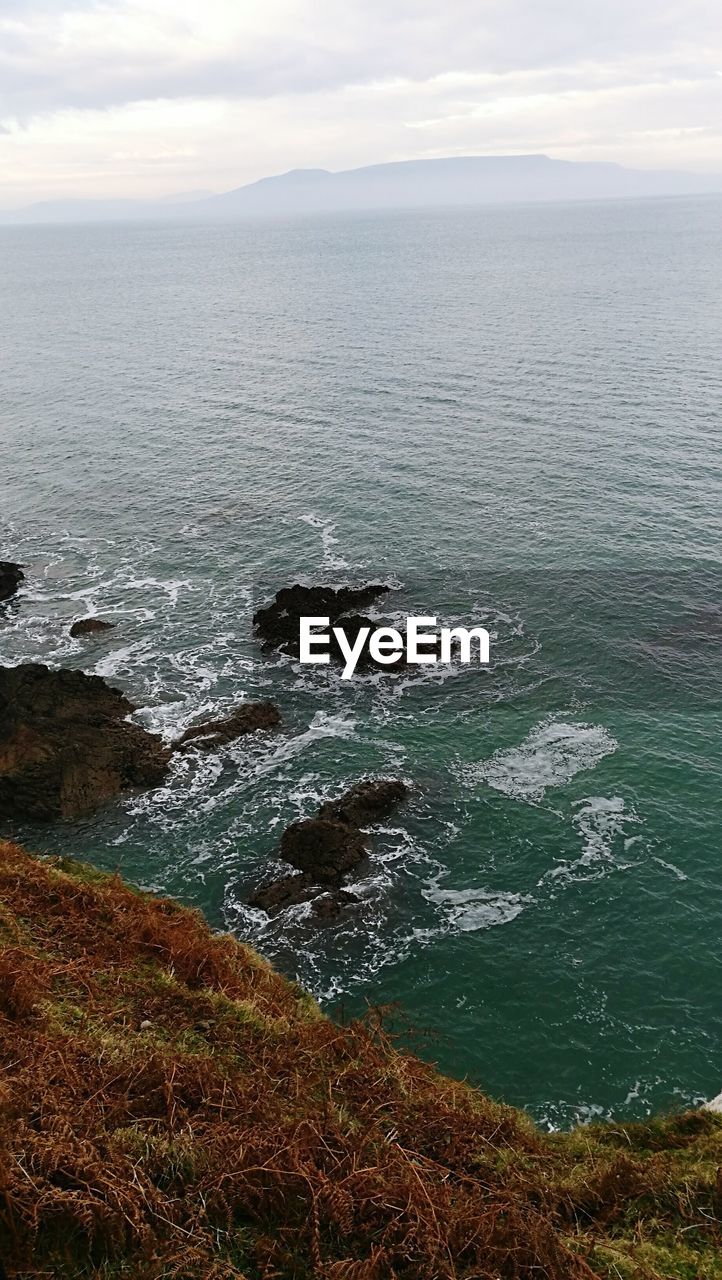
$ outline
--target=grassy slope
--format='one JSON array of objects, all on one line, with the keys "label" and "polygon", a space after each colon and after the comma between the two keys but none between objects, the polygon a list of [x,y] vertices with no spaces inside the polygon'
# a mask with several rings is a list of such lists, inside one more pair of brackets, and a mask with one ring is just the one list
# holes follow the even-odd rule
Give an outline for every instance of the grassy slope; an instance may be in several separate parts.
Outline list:
[{"label": "grassy slope", "polygon": [[0,842],[0,1249],[10,1276],[235,1278],[355,1280],[466,1278],[684,1277],[688,1280],[722,1278],[722,1120],[708,1113],[693,1113],[640,1125],[591,1126],[554,1138],[539,1134],[522,1114],[446,1077],[391,1044],[377,1018],[342,1028],[321,1016],[310,997],[233,939],[212,934],[200,916],[167,901],[148,897],[81,864],[33,859],[13,845]]}]

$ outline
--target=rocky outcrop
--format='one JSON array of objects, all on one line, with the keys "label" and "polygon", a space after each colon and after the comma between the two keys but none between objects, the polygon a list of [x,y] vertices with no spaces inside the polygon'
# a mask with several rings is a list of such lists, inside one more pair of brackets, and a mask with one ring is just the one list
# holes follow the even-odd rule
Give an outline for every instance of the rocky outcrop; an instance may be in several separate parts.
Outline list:
[{"label": "rocky outcrop", "polygon": [[258,889],[248,900],[248,905],[270,914],[294,905],[310,902],[312,917],[319,922],[330,922],[338,919],[343,913],[345,909],[359,902],[358,898],[346,889],[315,883],[312,876],[305,873],[298,873],[281,877]]},{"label": "rocky outcrop", "polygon": [[106,631],[114,628],[115,624],[108,622],[96,617],[90,617],[75,621],[70,627],[69,632],[71,637],[76,638]]},{"label": "rocky outcrop", "polygon": [[[381,662],[371,655],[368,642],[370,634],[386,624],[380,619],[372,619],[356,610],[368,607],[390,591],[390,586],[376,583],[357,588],[349,587],[334,588],[296,585],[280,590],[270,604],[256,611],[253,622],[256,633],[264,645],[296,658],[300,656],[300,618],[305,617],[329,618],[329,635],[327,652],[332,662],[346,665],[347,657],[333,630],[342,630],[347,648],[354,648],[360,632],[365,628],[370,633],[355,663],[355,669],[361,671],[377,670],[387,673],[403,670],[422,671],[424,665],[408,664],[405,633],[399,632],[400,648],[393,660]],[[423,653],[440,655],[440,643],[438,635],[423,644]]]},{"label": "rocky outcrop", "polygon": [[184,751],[191,747],[201,750],[212,750],[225,745],[241,736],[264,729],[274,728],[280,724],[281,716],[277,707],[271,701],[261,701],[244,703],[227,717],[189,728],[174,744],[173,750]]},{"label": "rocky outcrop", "polygon": [[294,822],[284,831],[280,846],[280,857],[296,869],[297,874],[283,876],[261,886],[248,900],[249,905],[270,912],[314,900],[313,915],[325,920],[337,919],[345,906],[358,900],[342,888],[344,877],[362,864],[368,853],[367,840],[360,829],[381,821],[407,799],[409,790],[404,781],[393,779],[366,779],[354,785],[336,800],[324,803],[316,816]]},{"label": "rocky outcrop", "polygon": [[353,894],[343,889],[329,890],[314,898],[311,908],[311,913],[316,921],[320,923],[332,922],[338,919],[348,908],[359,904],[359,899]]},{"label": "rocky outcrop", "polygon": [[[367,629],[370,634],[383,624],[379,620],[375,621],[363,615],[352,614],[343,616],[335,621],[331,620],[330,627],[335,626],[343,630],[347,646],[354,648],[361,630]],[[379,670],[387,673],[407,666],[406,652],[402,649],[392,663],[379,663],[371,655],[367,642],[364,646],[357,660],[356,669],[360,671]],[[332,661],[345,665],[346,657],[332,629],[330,634],[328,651]]]},{"label": "rocky outcrop", "polygon": [[22,568],[19,564],[0,560],[0,601],[6,600],[14,595],[25,578]]},{"label": "rocky outcrop", "polygon": [[283,876],[262,886],[247,900],[249,906],[263,910],[268,913],[305,902],[321,893],[322,887],[315,883],[312,876],[304,873],[296,873]]},{"label": "rocky outcrop", "polygon": [[165,775],[171,754],[159,738],[125,719],[135,709],[122,693],[98,677],[71,670],[52,670],[41,664],[25,664],[13,667],[0,667],[0,816],[16,820],[77,818],[130,789],[158,785]]},{"label": "rocky outcrop", "polygon": [[[277,593],[271,604],[256,611],[252,622],[263,643],[296,657],[299,653],[299,622],[301,617],[321,616],[330,618],[330,626],[342,625],[348,639],[351,643],[362,626],[375,627],[374,623],[366,617],[358,616],[354,611],[366,608],[389,591],[389,587],[381,584],[369,584],[361,588],[345,587],[337,588],[304,586],[298,584]],[[332,656],[341,659],[341,651],[332,639],[330,650]]]},{"label": "rocky outcrop", "polygon": [[408,797],[409,789],[403,781],[392,779],[368,780],[358,782],[335,801],[326,802],[319,808],[319,817],[345,823],[358,828],[362,828],[384,819],[399,807]]},{"label": "rocky outcrop", "polygon": [[297,869],[311,876],[316,882],[337,883],[341,876],[358,866],[366,855],[366,845],[361,832],[345,823],[319,818],[309,818],[292,823],[284,832],[281,840],[280,853],[281,858]]}]

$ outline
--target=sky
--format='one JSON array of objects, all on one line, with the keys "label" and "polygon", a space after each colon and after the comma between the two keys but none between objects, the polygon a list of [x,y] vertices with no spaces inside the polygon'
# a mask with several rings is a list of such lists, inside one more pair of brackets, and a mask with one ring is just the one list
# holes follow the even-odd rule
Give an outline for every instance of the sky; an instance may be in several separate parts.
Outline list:
[{"label": "sky", "polygon": [[339,169],[392,160],[473,154],[545,153],[561,159],[611,160],[634,167],[722,172],[722,2],[716,0],[455,0],[122,0],[0,0],[0,207],[16,208],[36,200],[82,197],[162,197],[195,190],[224,191],[261,177],[299,167]]}]

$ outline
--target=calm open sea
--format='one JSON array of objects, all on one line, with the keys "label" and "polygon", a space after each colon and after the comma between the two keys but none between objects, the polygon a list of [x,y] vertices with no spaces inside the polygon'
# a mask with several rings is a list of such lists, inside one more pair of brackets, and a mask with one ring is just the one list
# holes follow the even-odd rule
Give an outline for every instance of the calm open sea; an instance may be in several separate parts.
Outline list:
[{"label": "calm open sea", "polygon": [[[180,758],[166,787],[128,800],[78,824],[16,832],[35,849],[70,852],[202,907],[214,924],[236,931],[313,989],[328,1008],[395,1001],[436,1036],[423,1051],[551,1125],[595,1115],[633,1116],[711,1096],[722,1088],[722,201],[711,198],[195,225],[6,228],[0,231],[1,556],[26,562],[28,588],[0,621],[0,656],[87,668],[119,685],[141,706],[140,721],[169,735],[248,696],[274,697],[286,722],[279,735],[239,743],[214,756]],[[386,612],[486,623],[492,632],[492,667],[340,682],[337,673],[264,660],[250,636],[253,603],[301,576],[324,583],[382,578],[397,585]],[[282,827],[365,773],[401,775],[416,784],[412,803],[377,835],[371,865],[358,886],[364,909],[329,927],[312,926],[302,907],[271,921],[244,907],[244,896],[272,868]],[[68,623],[95,610],[118,627],[93,641],[70,641]]]}]

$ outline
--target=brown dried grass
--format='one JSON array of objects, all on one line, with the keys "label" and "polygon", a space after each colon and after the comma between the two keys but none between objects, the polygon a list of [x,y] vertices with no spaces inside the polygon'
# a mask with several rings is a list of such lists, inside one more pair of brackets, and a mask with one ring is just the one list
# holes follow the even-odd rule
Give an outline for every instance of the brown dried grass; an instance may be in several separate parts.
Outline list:
[{"label": "brown dried grass", "polygon": [[[307,996],[234,939],[213,935],[199,915],[77,866],[31,858],[14,845],[0,842],[0,900],[13,927],[0,934],[0,1252],[16,1276],[182,1277],[311,1280],[567,1280],[607,1273],[594,1250],[604,1233],[626,1221],[630,1202],[648,1218],[700,1232],[706,1250],[718,1229],[697,1212],[710,1189],[705,1175],[674,1205],[665,1150],[643,1156],[596,1139],[585,1157],[537,1133],[521,1114],[449,1079],[393,1044],[378,1013],[343,1027],[321,1017]],[[703,1120],[704,1140],[720,1142],[717,1121]]]}]

